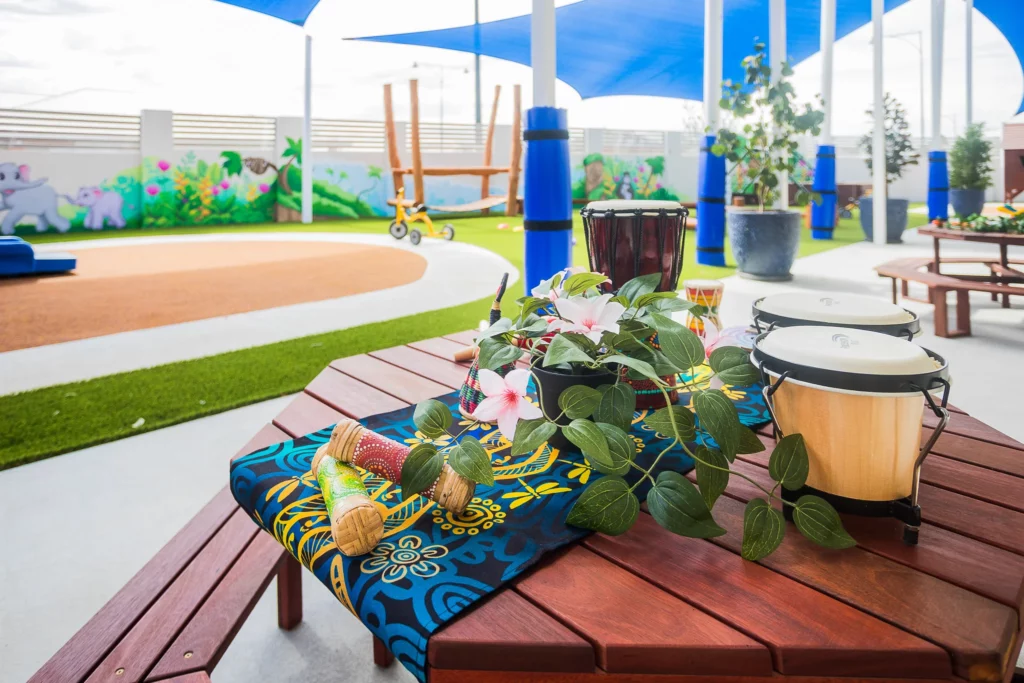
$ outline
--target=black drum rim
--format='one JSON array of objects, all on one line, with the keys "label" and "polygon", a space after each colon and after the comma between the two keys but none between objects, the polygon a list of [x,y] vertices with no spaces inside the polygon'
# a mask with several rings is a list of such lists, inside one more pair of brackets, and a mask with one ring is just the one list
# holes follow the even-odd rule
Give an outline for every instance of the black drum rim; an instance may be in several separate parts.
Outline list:
[{"label": "black drum rim", "polygon": [[914,393],[949,387],[949,364],[944,357],[929,349],[920,347],[931,358],[941,365],[935,369],[924,373],[892,375],[878,375],[825,369],[795,363],[777,358],[760,349],[759,344],[772,331],[766,331],[756,337],[751,357],[753,363],[767,380],[767,375],[785,376],[789,379],[824,388],[866,393],[886,393],[899,394]]},{"label": "black drum rim", "polygon": [[773,327],[822,326],[837,327],[870,331],[897,337],[907,337],[912,340],[921,333],[920,318],[915,312],[905,308],[901,308],[913,317],[910,321],[897,323],[875,324],[865,324],[817,321],[804,318],[799,318],[766,312],[759,308],[759,304],[767,297],[761,297],[752,303],[752,317],[760,333],[762,324],[769,328]]},{"label": "black drum rim", "polygon": [[580,216],[585,219],[595,215],[602,217],[610,216],[615,217],[656,216],[666,216],[673,215],[685,218],[689,216],[689,210],[684,206],[680,205],[679,207],[669,208],[654,208],[624,207],[617,209],[594,209],[587,206],[580,209]]}]

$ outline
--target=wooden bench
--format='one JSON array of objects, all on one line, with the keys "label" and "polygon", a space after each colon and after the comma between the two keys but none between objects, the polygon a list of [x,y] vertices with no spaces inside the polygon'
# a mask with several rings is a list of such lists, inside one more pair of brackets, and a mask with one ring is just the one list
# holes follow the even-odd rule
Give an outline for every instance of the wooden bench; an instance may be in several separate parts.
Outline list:
[{"label": "wooden bench", "polygon": [[[225,487],[30,679],[30,683],[48,683],[172,681],[179,683],[204,683],[275,575],[277,579],[278,622],[281,629],[292,629],[302,620],[301,567],[269,534],[261,533]],[[286,433],[268,424],[235,457],[291,437]]]},{"label": "wooden bench", "polygon": [[[934,261],[931,257],[897,259],[875,267],[878,276],[892,278],[892,299],[895,304],[898,298],[897,283],[901,284],[899,292],[904,298],[934,304],[935,334],[940,337],[958,337],[971,335],[969,292],[977,291],[990,293],[994,301],[1001,295],[1005,298],[1011,295],[1024,295],[1024,288],[986,281],[986,276],[956,275],[933,273]],[[1001,267],[1000,261],[974,258],[942,259],[942,263],[969,263],[985,265],[994,273]],[[950,331],[946,294],[951,291],[956,292],[956,328]],[[928,289],[928,299],[917,299],[909,296],[908,282],[923,283]]]}]

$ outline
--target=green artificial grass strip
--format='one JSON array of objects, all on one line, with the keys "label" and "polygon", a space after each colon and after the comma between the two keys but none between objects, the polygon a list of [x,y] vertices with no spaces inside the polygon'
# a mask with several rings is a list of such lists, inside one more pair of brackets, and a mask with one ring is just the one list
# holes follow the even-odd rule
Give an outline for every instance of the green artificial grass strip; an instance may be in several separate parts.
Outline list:
[{"label": "green artificial grass strip", "polygon": [[[323,368],[336,359],[477,327],[488,314],[490,298],[426,313],[212,356],[0,397],[0,470],[109,441],[149,431],[302,390]],[[150,229],[34,235],[25,238],[34,243],[117,238],[133,236],[200,234],[224,232],[325,232],[386,234],[388,220],[362,220],[339,222],[319,222],[313,225],[283,224],[198,228]],[[522,219],[493,216],[453,219],[457,240],[471,243],[503,256],[522,272],[523,233],[496,229],[497,224],[521,225]],[[831,241],[813,241],[808,230],[801,231],[801,257],[863,240],[857,220],[843,220]],[[695,234],[687,234],[682,278],[722,278],[733,274],[736,268],[699,266],[695,263]],[[581,224],[576,216],[574,263],[588,263]],[[523,293],[521,280],[506,295],[506,309]],[[238,434],[240,442],[250,435]],[[141,417],[145,423],[133,427]],[[495,286],[501,273],[495,273]]]}]

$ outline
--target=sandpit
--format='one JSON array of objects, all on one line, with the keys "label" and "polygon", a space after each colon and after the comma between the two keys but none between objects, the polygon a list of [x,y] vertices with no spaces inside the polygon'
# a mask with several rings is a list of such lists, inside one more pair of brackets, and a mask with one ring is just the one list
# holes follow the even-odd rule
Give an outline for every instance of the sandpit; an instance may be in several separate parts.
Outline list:
[{"label": "sandpit", "polygon": [[228,242],[193,242],[115,246],[78,250],[78,268],[70,275],[0,280],[0,352],[314,301],[320,301],[407,284],[422,278],[427,264],[424,258],[408,250],[348,243],[276,241]]}]

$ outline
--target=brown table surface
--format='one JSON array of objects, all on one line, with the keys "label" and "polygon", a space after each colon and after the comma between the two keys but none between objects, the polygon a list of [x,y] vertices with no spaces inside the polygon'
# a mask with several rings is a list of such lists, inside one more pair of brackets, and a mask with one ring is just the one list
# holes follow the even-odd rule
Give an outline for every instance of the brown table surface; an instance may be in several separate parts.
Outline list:
[{"label": "brown table surface", "polygon": [[[828,679],[1008,681],[1021,648],[1021,606],[1024,595],[1024,445],[955,408],[949,426],[923,467],[921,501],[924,519],[917,547],[902,544],[899,524],[892,520],[845,517],[845,523],[859,547],[844,551],[826,551],[804,540],[790,524],[780,550],[757,564],[740,559],[743,505],[757,490],[736,476],[713,510],[717,521],[730,533],[709,541],[679,537],[662,529],[644,512],[632,530],[617,538],[597,534],[558,551],[433,635],[428,650],[430,682],[627,683],[750,681],[765,677],[807,682]],[[460,388],[467,366],[451,361],[452,354],[473,339],[469,331],[334,361],[249,443],[252,449],[327,427],[344,415],[357,418],[395,409]],[[735,466],[755,479],[768,481],[767,462],[773,442],[763,430],[766,452],[740,457]]]}]

